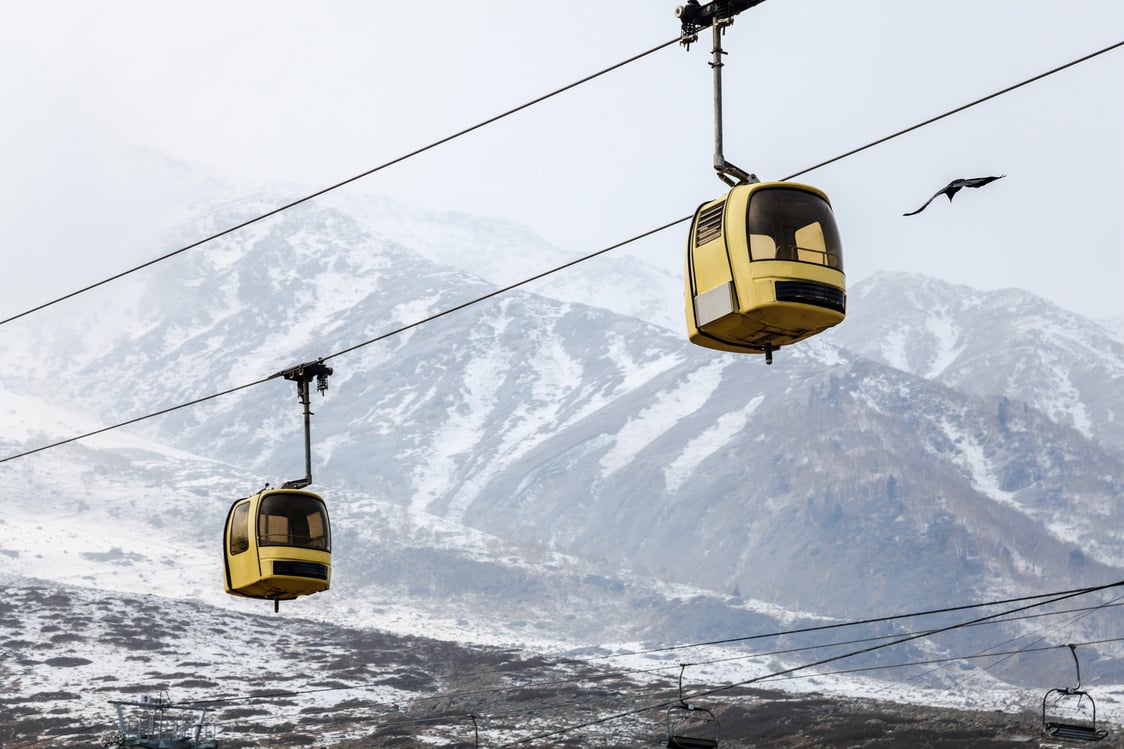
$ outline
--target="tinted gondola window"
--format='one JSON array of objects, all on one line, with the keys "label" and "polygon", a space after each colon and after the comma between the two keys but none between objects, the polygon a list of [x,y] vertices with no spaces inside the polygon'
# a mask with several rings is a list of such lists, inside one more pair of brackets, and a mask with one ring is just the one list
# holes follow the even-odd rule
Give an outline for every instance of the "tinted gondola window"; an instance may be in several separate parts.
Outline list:
[{"label": "tinted gondola window", "polygon": [[237,505],[232,513],[229,543],[231,555],[243,553],[249,549],[249,500]]},{"label": "tinted gondola window", "polygon": [[259,546],[275,546],[279,545],[330,551],[330,532],[325,504],[316,497],[295,493],[273,493],[264,497],[259,510],[258,525]]},{"label": "tinted gondola window", "polygon": [[813,263],[842,271],[842,247],[833,213],[828,203],[816,194],[793,188],[771,188],[757,191],[751,196],[747,216],[747,232],[750,242],[750,259],[755,261],[777,259]]}]

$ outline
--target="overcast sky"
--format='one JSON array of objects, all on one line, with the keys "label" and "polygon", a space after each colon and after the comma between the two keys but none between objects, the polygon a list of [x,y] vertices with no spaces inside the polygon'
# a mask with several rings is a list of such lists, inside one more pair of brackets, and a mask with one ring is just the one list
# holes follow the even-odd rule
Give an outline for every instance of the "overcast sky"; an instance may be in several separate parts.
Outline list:
[{"label": "overcast sky", "polygon": [[[622,0],[584,4],[438,0],[431,2],[241,0],[0,2],[4,19],[0,29],[0,202],[1,318],[174,249],[151,238],[214,188],[198,178],[201,173],[294,197],[340,181],[678,36],[673,2]],[[912,271],[983,289],[1022,287],[1092,318],[1124,317],[1124,47],[910,134],[800,177],[831,195],[841,228],[850,284],[881,270]],[[951,0],[937,4],[888,0],[770,0],[741,15],[726,35],[726,158],[765,179],[778,179],[1124,39],[1124,3],[1119,0]],[[345,188],[439,210],[456,210],[523,223],[566,250],[588,253],[681,217],[725,190],[713,173],[709,34],[687,52],[674,44],[593,82]],[[679,227],[629,248],[664,268],[681,269],[685,227]],[[1000,174],[1007,179],[933,204],[919,216],[903,217],[953,178]]]}]

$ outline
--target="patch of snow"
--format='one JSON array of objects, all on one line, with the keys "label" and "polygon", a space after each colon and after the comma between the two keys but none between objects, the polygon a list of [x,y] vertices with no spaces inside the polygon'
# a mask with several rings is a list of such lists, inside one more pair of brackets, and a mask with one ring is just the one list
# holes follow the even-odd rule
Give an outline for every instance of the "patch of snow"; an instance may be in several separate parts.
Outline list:
[{"label": "patch of snow", "polygon": [[727,365],[727,361],[720,359],[691,373],[683,383],[673,389],[661,393],[653,403],[627,422],[615,435],[613,444],[601,458],[602,479],[628,465],[638,453],[674,426],[684,417],[698,410],[709,399],[720,383],[722,369]]},{"label": "patch of snow", "polygon": [[687,443],[684,449],[663,471],[665,481],[669,493],[676,492],[704,460],[729,442],[739,433],[743,431],[750,418],[764,400],[764,395],[758,395],[751,400],[748,405],[739,410],[722,414],[712,426]]},{"label": "patch of snow", "polygon": [[954,318],[948,314],[945,309],[927,316],[925,322],[926,328],[933,336],[935,340],[935,354],[932,362],[927,372],[922,375],[929,378],[934,378],[940,375],[960,355],[964,348],[960,342],[960,331],[955,322]]},{"label": "patch of snow", "polygon": [[1019,507],[1012,493],[1001,489],[983,449],[973,435],[957,429],[946,419],[942,419],[940,426],[947,438],[958,447],[961,465],[966,469],[973,484],[980,492],[993,499],[1009,506]]},{"label": "patch of snow", "polygon": [[[410,505],[414,510],[425,510],[431,502],[444,494],[453,485],[458,464],[456,457],[472,451],[479,443],[497,399],[497,392],[503,380],[495,374],[505,369],[506,363],[498,346],[491,346],[467,363],[463,377],[464,386],[463,401],[447,413],[445,421],[434,433],[428,445],[429,458],[422,461],[412,474],[415,490]],[[459,517],[475,497],[471,492],[460,491],[450,509],[452,517]]]},{"label": "patch of snow", "polygon": [[682,356],[674,353],[667,353],[645,362],[636,362],[629,353],[625,341],[618,335],[611,335],[608,340],[608,357],[614,364],[623,377],[623,382],[618,391],[618,395],[635,389],[646,383],[659,374],[672,368],[682,361]]},{"label": "patch of snow", "polygon": [[910,336],[905,328],[898,328],[889,332],[882,342],[881,352],[888,365],[903,371],[911,371],[906,351]]},{"label": "patch of snow", "polygon": [[428,296],[397,304],[390,312],[388,318],[407,324],[413,323],[432,314],[441,300],[440,294],[432,294]]}]

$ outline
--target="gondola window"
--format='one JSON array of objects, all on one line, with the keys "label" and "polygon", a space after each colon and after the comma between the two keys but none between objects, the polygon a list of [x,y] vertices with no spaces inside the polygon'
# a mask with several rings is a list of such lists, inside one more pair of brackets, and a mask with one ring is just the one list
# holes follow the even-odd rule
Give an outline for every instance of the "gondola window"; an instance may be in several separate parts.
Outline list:
[{"label": "gondola window", "polygon": [[235,508],[231,523],[230,554],[241,554],[249,549],[249,529],[248,516],[250,503],[246,501]]}]

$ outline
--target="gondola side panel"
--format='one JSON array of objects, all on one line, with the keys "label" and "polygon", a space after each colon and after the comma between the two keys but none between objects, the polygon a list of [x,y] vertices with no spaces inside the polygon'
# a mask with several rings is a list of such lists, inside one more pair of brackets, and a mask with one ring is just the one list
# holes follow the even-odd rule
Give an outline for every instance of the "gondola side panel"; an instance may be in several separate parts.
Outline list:
[{"label": "gondola side panel", "polygon": [[736,327],[737,298],[726,237],[727,221],[727,195],[705,204],[697,210],[687,238],[685,269],[685,315],[689,340],[696,345],[720,350],[737,351],[742,350],[725,342],[730,336],[729,330]]},{"label": "gondola side panel", "polygon": [[[289,490],[266,490],[234,504],[228,517],[224,548],[227,592],[235,595],[268,600],[288,600],[329,589],[331,576],[330,529],[326,506],[318,495],[308,492]],[[270,512],[269,504],[280,500],[283,512]],[[314,507],[312,512],[304,510],[289,515],[294,507]]]},{"label": "gondola side panel", "polygon": [[260,494],[240,500],[233,504],[229,512],[224,537],[225,576],[226,593],[254,597],[248,590],[261,578],[261,569],[258,559],[256,534],[252,532],[251,519],[256,516],[257,506]]}]

